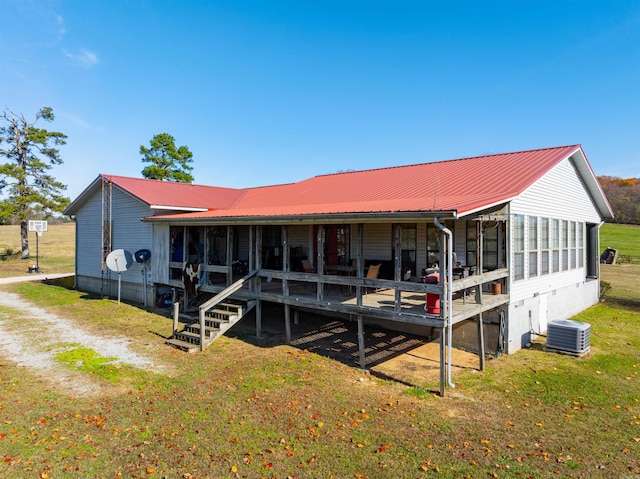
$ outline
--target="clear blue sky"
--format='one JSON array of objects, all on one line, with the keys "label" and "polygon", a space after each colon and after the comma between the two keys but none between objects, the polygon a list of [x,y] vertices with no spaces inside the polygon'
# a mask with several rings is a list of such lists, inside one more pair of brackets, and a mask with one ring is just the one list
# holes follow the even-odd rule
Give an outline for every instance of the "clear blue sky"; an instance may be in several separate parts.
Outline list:
[{"label": "clear blue sky", "polygon": [[636,0],[437,1],[300,1],[0,0],[0,107],[32,118],[41,106],[52,106],[57,120],[40,126],[68,134],[68,144],[60,149],[65,163],[53,170],[54,176],[68,186],[68,195],[73,199],[100,173],[140,177],[143,166],[138,148],[158,133],[167,132],[193,152],[195,183],[239,187],[290,182],[325,173],[434,161],[486,154],[581,143],[597,175],[640,177],[640,2]]}]

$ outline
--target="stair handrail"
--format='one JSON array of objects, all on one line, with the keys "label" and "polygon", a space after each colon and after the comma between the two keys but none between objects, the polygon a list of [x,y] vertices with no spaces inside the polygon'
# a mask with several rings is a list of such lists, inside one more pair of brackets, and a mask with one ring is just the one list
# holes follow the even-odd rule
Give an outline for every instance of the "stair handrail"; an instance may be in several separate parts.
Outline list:
[{"label": "stair handrail", "polygon": [[200,351],[203,351],[205,346],[205,316],[207,311],[208,311],[243,287],[246,282],[253,278],[257,274],[258,270],[253,270],[240,279],[223,290],[210,299],[203,303],[199,307],[200,338]]}]

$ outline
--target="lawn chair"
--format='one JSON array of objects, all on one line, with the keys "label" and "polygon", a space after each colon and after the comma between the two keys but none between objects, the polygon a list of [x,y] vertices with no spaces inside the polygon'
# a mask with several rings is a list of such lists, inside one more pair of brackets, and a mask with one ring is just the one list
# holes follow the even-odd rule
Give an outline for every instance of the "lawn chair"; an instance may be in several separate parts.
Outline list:
[{"label": "lawn chair", "polygon": [[[381,263],[376,265],[370,265],[367,271],[366,278],[369,279],[377,279],[379,274],[379,271],[381,267]],[[368,288],[365,287],[365,294],[368,294]],[[377,293],[377,288],[373,288],[375,293],[376,291]]]}]

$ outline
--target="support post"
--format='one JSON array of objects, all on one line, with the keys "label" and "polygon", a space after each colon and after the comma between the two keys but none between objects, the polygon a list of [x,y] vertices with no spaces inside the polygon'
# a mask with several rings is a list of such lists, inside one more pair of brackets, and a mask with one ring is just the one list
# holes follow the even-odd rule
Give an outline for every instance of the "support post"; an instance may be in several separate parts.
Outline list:
[{"label": "support post", "polygon": [[359,356],[360,366],[362,370],[366,370],[365,347],[364,333],[363,320],[363,315],[357,315],[358,335]]},{"label": "support post", "polygon": [[442,327],[440,331],[439,345],[440,349],[440,396],[443,397],[445,396],[446,382],[446,369],[445,365],[446,361],[445,342],[446,327]]},{"label": "support post", "polygon": [[485,352],[483,324],[483,316],[481,311],[478,316],[478,329],[479,351],[479,365],[480,371],[485,371]]},{"label": "support post", "polygon": [[177,331],[178,327],[179,315],[179,309],[180,307],[179,302],[174,302],[173,305],[173,335],[175,335]]},{"label": "support post", "polygon": [[289,304],[284,304],[285,327],[286,343],[289,344],[291,343],[291,332],[290,313],[290,309],[291,309]]},{"label": "support post", "polygon": [[262,319],[262,304],[261,300],[258,299],[256,302],[256,338],[261,339],[262,337],[261,329]]}]

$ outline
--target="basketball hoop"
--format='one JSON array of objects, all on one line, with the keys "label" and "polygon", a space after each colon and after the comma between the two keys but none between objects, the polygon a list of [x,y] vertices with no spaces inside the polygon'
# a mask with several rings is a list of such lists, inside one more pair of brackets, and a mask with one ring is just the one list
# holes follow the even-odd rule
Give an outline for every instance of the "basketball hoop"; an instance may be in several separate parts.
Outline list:
[{"label": "basketball hoop", "polygon": [[48,222],[45,220],[29,220],[28,225],[28,230],[36,232],[38,236],[42,236],[42,233],[47,231],[48,229]]},{"label": "basketball hoop", "polygon": [[29,273],[39,273],[39,243],[38,239],[42,236],[43,232],[47,231],[48,227],[47,221],[41,220],[28,220],[28,230],[36,232],[36,265],[29,265]]}]

